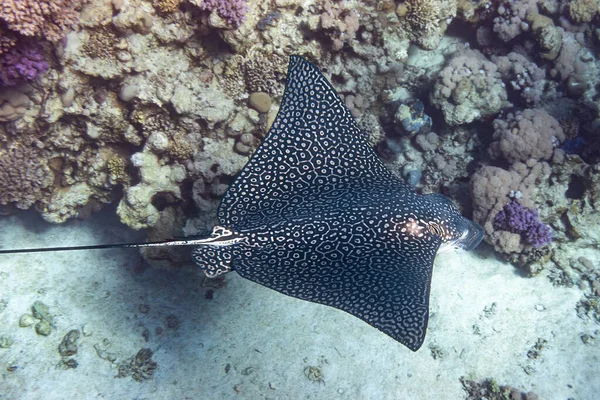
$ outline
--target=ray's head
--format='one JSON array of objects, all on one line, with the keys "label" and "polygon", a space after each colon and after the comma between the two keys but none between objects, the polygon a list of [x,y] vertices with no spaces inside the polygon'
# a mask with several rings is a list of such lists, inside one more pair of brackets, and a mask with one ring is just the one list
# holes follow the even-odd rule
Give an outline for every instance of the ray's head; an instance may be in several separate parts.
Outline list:
[{"label": "ray's head", "polygon": [[458,248],[466,250],[471,250],[477,247],[484,237],[485,233],[484,229],[476,223],[462,216],[457,208],[451,200],[440,194],[430,194],[421,196],[426,211],[424,219],[426,227],[430,234],[441,239],[442,244],[438,251],[442,251],[452,248]]}]

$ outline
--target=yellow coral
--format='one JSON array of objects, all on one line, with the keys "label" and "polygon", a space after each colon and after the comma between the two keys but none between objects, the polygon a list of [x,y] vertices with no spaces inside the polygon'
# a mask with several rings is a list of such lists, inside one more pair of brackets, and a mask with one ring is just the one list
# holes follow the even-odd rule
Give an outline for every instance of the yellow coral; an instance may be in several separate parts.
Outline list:
[{"label": "yellow coral", "polygon": [[109,172],[111,181],[120,183],[126,181],[127,177],[125,169],[125,161],[120,157],[116,156],[112,158],[107,162],[107,167]]},{"label": "yellow coral", "polygon": [[170,142],[168,151],[171,156],[179,160],[184,160],[189,158],[193,155],[194,151],[194,147],[190,144],[186,142],[182,135],[175,135]]},{"label": "yellow coral", "polygon": [[114,58],[116,51],[116,47],[119,41],[114,32],[105,26],[94,30],[90,30],[88,34],[88,40],[83,43],[82,48],[83,52],[91,58],[102,59],[110,59]]},{"label": "yellow coral", "polygon": [[597,0],[575,0],[569,3],[569,15],[571,20],[576,23],[583,23],[590,22],[594,17],[598,11],[599,7]]},{"label": "yellow coral", "polygon": [[183,0],[155,0],[154,5],[157,10],[162,13],[171,13],[177,10],[182,1]]}]

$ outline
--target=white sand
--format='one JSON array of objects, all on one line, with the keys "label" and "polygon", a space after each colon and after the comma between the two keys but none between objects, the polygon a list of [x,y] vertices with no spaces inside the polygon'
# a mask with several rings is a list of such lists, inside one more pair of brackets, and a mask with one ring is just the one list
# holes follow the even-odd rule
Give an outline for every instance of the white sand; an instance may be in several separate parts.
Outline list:
[{"label": "white sand", "polygon": [[[242,399],[458,399],[466,397],[458,378],[467,374],[478,380],[493,377],[497,382],[536,392],[543,399],[597,399],[600,392],[600,337],[595,344],[584,345],[579,336],[600,329],[598,323],[578,319],[574,307],[582,296],[580,290],[553,287],[545,277],[524,278],[510,265],[472,253],[447,253],[437,257],[431,300],[432,316],[425,344],[416,354],[359,320],[334,309],[289,298],[230,273],[226,287],[214,291],[214,299],[207,301],[197,268],[170,271],[147,269],[143,274],[134,270],[142,262],[136,250],[106,250],[96,251],[0,256],[0,298],[9,303],[0,315],[0,335],[10,336],[14,342],[9,349],[0,349],[0,399],[63,399],[67,398],[172,399]],[[99,221],[73,222],[60,226],[41,225],[37,219],[18,217],[0,218],[0,244],[4,248],[90,244],[136,240],[136,236],[112,221],[110,226],[102,226]],[[139,383],[128,377],[115,379],[117,362],[132,356],[142,347],[152,348],[158,367],[152,378]],[[19,328],[18,319],[37,299],[49,305],[57,326],[48,337],[37,336],[33,328]],[[61,358],[56,348],[69,329],[80,329],[85,324],[92,334],[78,339],[77,369],[62,370],[55,367]],[[111,343],[104,348],[118,357],[115,364],[98,357],[93,346],[106,339]],[[529,359],[527,353],[540,338],[548,341],[538,360]],[[304,373],[308,366],[316,367],[324,374],[322,383],[310,381]],[[167,328],[166,316],[175,314],[181,323],[177,329]],[[483,310],[495,302],[497,311],[486,318]],[[434,360],[430,346],[436,345],[444,354]],[[149,304],[150,310],[145,315],[139,311],[140,304]],[[147,343],[141,335],[145,327],[151,332]],[[156,335],[155,327],[163,327],[162,334]],[[16,371],[6,371],[8,366],[17,366]]]}]

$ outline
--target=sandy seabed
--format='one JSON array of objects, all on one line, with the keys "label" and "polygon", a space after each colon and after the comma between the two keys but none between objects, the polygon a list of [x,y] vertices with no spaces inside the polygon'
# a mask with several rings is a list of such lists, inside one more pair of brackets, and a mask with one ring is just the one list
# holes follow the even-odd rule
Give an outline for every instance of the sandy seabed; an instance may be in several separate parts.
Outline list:
[{"label": "sandy seabed", "polygon": [[[580,336],[600,330],[596,321],[579,319],[574,308],[583,295],[577,288],[554,287],[544,275],[525,279],[515,268],[481,251],[472,253],[454,252],[437,255],[430,303],[431,317],[426,342],[416,354],[365,323],[341,311],[284,296],[230,273],[221,288],[205,288],[200,271],[194,267],[171,270],[146,268],[136,249],[9,255],[0,255],[0,297],[5,307],[0,313],[0,335],[12,339],[10,347],[0,349],[0,399],[288,399],[460,399],[465,397],[459,378],[464,375],[476,380],[494,378],[497,383],[537,393],[541,399],[597,399],[600,392],[600,340],[585,345]],[[26,214],[0,218],[0,247],[11,248],[77,245],[143,240],[143,235],[126,229],[106,213],[87,221],[74,221],[58,226],[43,225],[37,216]],[[130,376],[117,378],[119,367],[143,348],[151,348],[157,367],[152,376],[139,382]],[[36,300],[49,306],[54,325],[48,337],[37,335],[33,327],[19,328],[19,317],[29,311]],[[58,347],[66,333],[74,329],[84,332],[77,342],[76,369],[61,369]],[[544,343],[536,359],[527,354],[537,343]],[[598,264],[600,254],[591,252],[584,255]]]}]

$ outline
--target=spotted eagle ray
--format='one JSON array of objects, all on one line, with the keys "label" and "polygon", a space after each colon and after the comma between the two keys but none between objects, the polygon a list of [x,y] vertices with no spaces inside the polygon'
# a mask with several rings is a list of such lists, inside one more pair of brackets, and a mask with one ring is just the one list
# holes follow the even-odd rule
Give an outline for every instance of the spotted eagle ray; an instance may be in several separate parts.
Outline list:
[{"label": "spotted eagle ray", "polygon": [[206,276],[213,277],[235,270],[243,277],[289,296],[337,308],[363,320],[414,351],[420,348],[424,340],[428,321],[430,286],[435,255],[443,245],[471,250],[481,242],[485,232],[480,226],[461,215],[453,203],[441,194],[420,195],[387,168],[369,145],[347,107],[323,74],[310,62],[299,56],[291,56],[281,108],[266,137],[225,194],[218,208],[219,224],[208,238],[157,242],[32,249],[0,250],[1,253],[108,248],[194,245],[193,258]]}]

